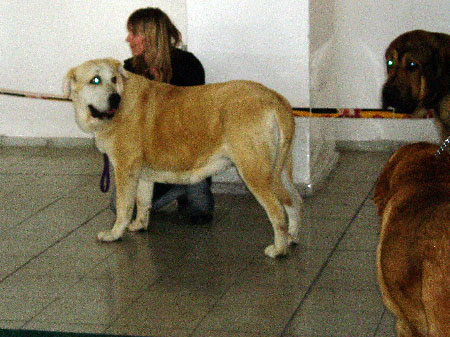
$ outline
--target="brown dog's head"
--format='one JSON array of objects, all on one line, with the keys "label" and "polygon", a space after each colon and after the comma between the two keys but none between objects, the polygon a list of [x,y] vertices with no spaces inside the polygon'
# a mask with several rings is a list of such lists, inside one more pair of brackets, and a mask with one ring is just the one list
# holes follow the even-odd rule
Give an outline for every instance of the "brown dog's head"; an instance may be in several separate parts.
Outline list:
[{"label": "brown dog's head", "polygon": [[417,109],[426,108],[438,110],[439,101],[450,92],[450,36],[442,33],[435,33],[419,30],[403,33],[393,41],[386,50],[387,79],[382,92],[383,108],[395,108],[396,112],[401,113],[413,114]]}]

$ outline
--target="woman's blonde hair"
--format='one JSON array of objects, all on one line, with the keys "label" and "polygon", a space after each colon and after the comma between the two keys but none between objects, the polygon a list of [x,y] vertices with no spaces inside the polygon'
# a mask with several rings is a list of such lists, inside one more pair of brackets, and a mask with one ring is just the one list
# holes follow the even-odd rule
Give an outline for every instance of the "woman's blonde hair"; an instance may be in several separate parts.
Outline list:
[{"label": "woman's blonde hair", "polygon": [[181,43],[181,34],[165,13],[158,8],[149,7],[136,10],[129,16],[127,23],[127,29],[134,34],[142,34],[145,38],[145,50],[142,56],[134,56],[133,60],[134,66],[137,72],[144,75],[148,75],[152,74],[152,69],[158,73],[160,82],[170,82],[172,75],[171,53],[173,49]]}]

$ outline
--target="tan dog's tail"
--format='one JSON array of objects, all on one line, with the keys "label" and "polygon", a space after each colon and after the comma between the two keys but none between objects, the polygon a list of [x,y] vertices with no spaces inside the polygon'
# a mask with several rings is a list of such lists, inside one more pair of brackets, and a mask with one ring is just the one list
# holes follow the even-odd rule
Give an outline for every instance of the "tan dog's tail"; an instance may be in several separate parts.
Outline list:
[{"label": "tan dog's tail", "polygon": [[274,181],[273,182],[273,188],[277,196],[282,204],[290,206],[292,203],[291,197],[288,191],[282,182],[283,170],[288,170],[284,173],[288,175],[288,179],[292,179],[292,160],[291,147],[295,130],[295,124],[292,112],[292,108],[287,100],[279,94],[278,96],[283,106],[276,109],[275,116],[279,134],[277,150],[276,151],[273,172]]}]

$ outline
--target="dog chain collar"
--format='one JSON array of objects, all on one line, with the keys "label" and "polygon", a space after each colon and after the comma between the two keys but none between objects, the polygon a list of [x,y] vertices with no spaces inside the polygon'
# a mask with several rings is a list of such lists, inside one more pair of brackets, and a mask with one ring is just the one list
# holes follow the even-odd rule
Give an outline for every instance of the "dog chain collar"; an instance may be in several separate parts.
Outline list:
[{"label": "dog chain collar", "polygon": [[438,150],[436,151],[435,156],[438,156],[444,152],[450,144],[450,135],[448,138],[444,140],[444,141]]}]

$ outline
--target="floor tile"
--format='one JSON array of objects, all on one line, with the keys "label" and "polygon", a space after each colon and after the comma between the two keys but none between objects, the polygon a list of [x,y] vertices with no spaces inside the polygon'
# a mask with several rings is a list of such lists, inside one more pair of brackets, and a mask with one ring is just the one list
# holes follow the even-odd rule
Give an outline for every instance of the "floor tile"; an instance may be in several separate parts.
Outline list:
[{"label": "floor tile", "polygon": [[353,311],[300,311],[291,323],[287,330],[286,336],[293,337],[323,337],[328,336],[337,337],[360,336],[373,336],[376,330],[376,325],[379,320],[381,315],[372,313]]},{"label": "floor tile", "polygon": [[265,333],[257,332],[259,333],[250,332],[239,330],[233,331],[219,330],[215,330],[205,329],[207,330],[197,329],[192,336],[193,337],[273,337],[273,334],[269,333],[270,332]]},{"label": "floor tile", "polygon": [[22,298],[34,297],[41,298],[49,298],[53,299],[58,297],[69,291],[72,286],[80,280],[72,274],[66,275],[37,275],[33,273],[25,272],[19,270],[0,283],[0,297],[15,297],[19,300]]},{"label": "floor tile", "polygon": [[363,251],[336,251],[330,260],[327,266],[321,275],[317,283],[318,287],[366,290],[377,290],[378,286],[376,277],[375,252]]},{"label": "floor tile", "polygon": [[110,193],[102,194],[98,187],[103,162],[100,154],[93,148],[67,149],[43,148],[2,148],[0,152],[0,276],[0,327],[63,331],[158,336],[272,337],[345,336],[391,336],[393,329],[393,318],[384,309],[376,281],[375,264],[375,251],[379,233],[379,218],[372,200],[374,185],[381,169],[388,158],[389,153],[342,152],[338,163],[321,190],[305,198],[305,209],[299,245],[290,248],[288,257],[273,260],[264,255],[264,248],[273,242],[273,230],[265,212],[249,192],[238,194],[216,194],[215,220],[209,225],[193,226],[173,207],[152,215],[147,233],[124,233],[122,240],[109,244],[95,241],[97,232],[111,228],[116,217],[109,208]]},{"label": "floor tile", "polygon": [[132,326],[145,327],[149,329],[182,330],[186,330],[193,331],[207,313],[212,307],[206,303],[193,303],[189,301],[181,301],[171,302],[170,299],[164,298],[156,302],[148,297],[142,297],[132,305],[128,306],[124,312],[118,317],[112,326],[121,326],[128,325]]},{"label": "floor tile", "polygon": [[0,281],[1,281],[6,278],[10,275],[12,274],[21,267],[28,261],[29,261],[30,257],[23,255],[13,255],[6,253],[1,253],[0,256],[1,265],[0,266]]},{"label": "floor tile", "polygon": [[20,327],[21,329],[30,330],[49,331],[53,331],[57,332],[61,331],[73,333],[83,333],[83,334],[87,333],[98,334],[102,333],[107,329],[107,325],[94,324],[90,324],[74,323],[75,324],[67,323],[56,323],[44,322],[33,320]]},{"label": "floor tile", "polygon": [[2,320],[17,321],[25,321],[29,320],[37,314],[52,302],[52,299],[40,296],[33,296],[29,296],[11,297],[3,296],[0,305],[0,315],[2,318]]},{"label": "floor tile", "polygon": [[59,324],[63,323],[76,324],[91,324],[110,325],[115,321],[122,311],[132,304],[132,300],[111,298],[108,296],[96,296],[94,297],[64,297],[56,300],[37,315],[33,319],[40,322],[48,322],[52,324]]},{"label": "floor tile", "polygon": [[302,304],[301,309],[307,311],[329,311],[352,312],[366,312],[381,315],[384,310],[382,300],[378,291],[374,290],[352,290],[337,288],[323,288],[315,287],[308,295],[306,300]]},{"label": "floor tile", "polygon": [[3,329],[18,329],[22,327],[25,323],[25,321],[11,320],[0,320],[0,327]]},{"label": "floor tile", "polygon": [[393,315],[389,312],[386,309],[385,312],[383,316],[380,324],[377,329],[377,331],[375,335],[375,337],[395,337],[397,336],[395,328],[395,319]]},{"label": "floor tile", "polygon": [[155,326],[145,326],[145,322],[140,322],[141,324],[134,325],[130,324],[126,325],[114,325],[110,327],[106,330],[106,333],[111,334],[116,334],[126,336],[151,336],[157,337],[161,336],[180,337],[185,337],[192,336],[193,329],[168,329],[163,327]]},{"label": "floor tile", "polygon": [[287,302],[276,306],[272,306],[266,303],[259,305],[237,306],[230,310],[230,307],[224,304],[218,304],[205,318],[198,327],[200,330],[205,329],[219,330],[242,331],[256,333],[278,335],[282,332],[285,326],[296,308],[297,303],[289,303]]},{"label": "floor tile", "polygon": [[347,232],[339,244],[337,248],[338,250],[361,251],[367,251],[371,252],[376,251],[377,246],[378,242],[378,237],[379,237],[377,233],[367,233],[363,234],[359,232]]}]

